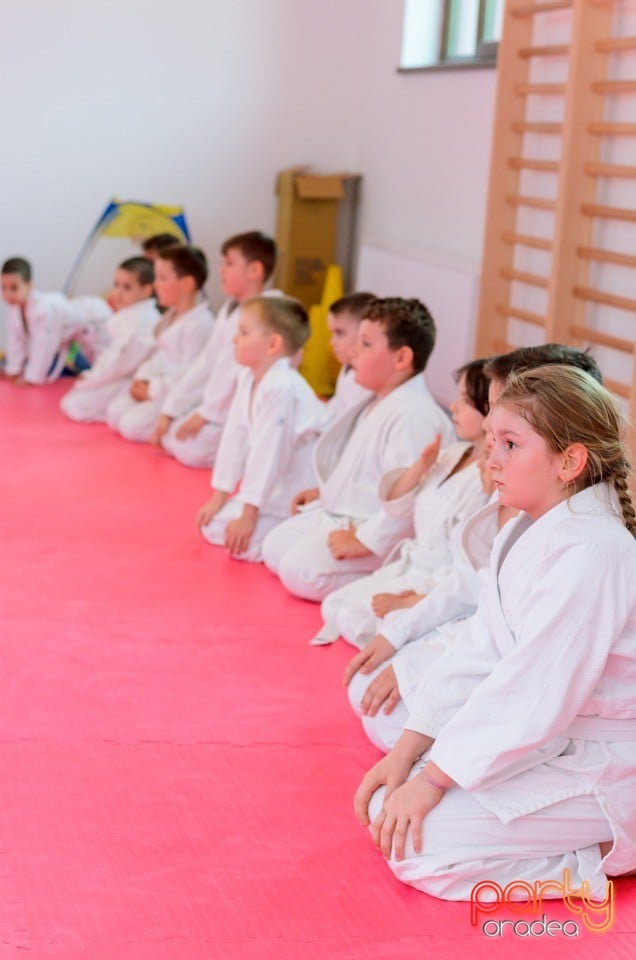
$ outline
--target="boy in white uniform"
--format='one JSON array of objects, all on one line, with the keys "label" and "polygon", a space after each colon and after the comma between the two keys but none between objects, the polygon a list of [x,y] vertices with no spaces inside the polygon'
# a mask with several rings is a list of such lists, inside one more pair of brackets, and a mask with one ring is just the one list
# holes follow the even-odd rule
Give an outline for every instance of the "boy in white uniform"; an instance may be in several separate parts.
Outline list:
[{"label": "boy in white uniform", "polygon": [[72,388],[60,401],[61,410],[71,419],[80,422],[106,422],[108,405],[120,391],[131,383],[134,371],[151,353],[155,345],[154,329],[160,318],[153,296],[154,271],[152,263],[146,257],[132,257],[122,262],[116,270],[110,299],[116,312],[108,319],[109,343],[90,370],[80,375]]},{"label": "boy in white uniform", "polygon": [[40,384],[56,380],[63,371],[71,342],[77,342],[87,363],[92,363],[107,343],[106,323],[112,312],[110,307],[102,298],[86,296],[70,299],[61,293],[33,290],[31,265],[22,258],[11,258],[2,265],[2,295],[9,307],[7,314],[7,345],[5,375],[19,385]]},{"label": "boy in white uniform", "polygon": [[307,599],[322,600],[329,592],[377,568],[394,544],[412,529],[412,524],[383,516],[378,495],[379,480],[388,470],[409,465],[419,453],[438,433],[444,446],[454,439],[451,423],[429,393],[422,373],[434,346],[435,324],[426,307],[418,301],[393,298],[373,301],[360,324],[358,348],[354,363],[357,382],[371,391],[372,396],[353,407],[328,428],[316,446],[314,464],[319,486],[298,493],[293,504],[298,513],[268,535],[263,546],[264,561],[290,592]]},{"label": "boy in white uniform", "polygon": [[157,326],[157,345],[147,360],[137,368],[131,385],[123,389],[108,406],[107,417],[109,425],[127,439],[138,442],[149,442],[155,428],[162,404],[174,383],[183,375],[194,358],[199,354],[210,334],[213,318],[207,303],[198,301],[198,295],[207,277],[207,263],[204,255],[198,248],[187,246],[172,246],[163,250],[155,262],[155,289],[160,304],[170,308]]},{"label": "boy in white uniform", "polygon": [[[502,503],[522,511],[495,539],[487,583],[469,631],[429,668],[404,732],[392,751],[366,775],[354,801],[358,817],[367,826],[371,815],[373,837],[400,880],[445,899],[469,899],[476,883],[561,884],[567,869],[572,890],[579,890],[585,880],[590,899],[602,899],[607,894],[605,878],[636,869],[636,711],[633,694],[636,658],[636,515],[628,486],[628,466],[620,414],[611,396],[584,371],[551,365],[512,378],[491,414],[490,468]],[[548,896],[563,895],[554,885]]]},{"label": "boy in white uniform", "polygon": [[[228,238],[222,245],[220,275],[223,291],[227,298],[216,318],[212,332],[204,349],[165,398],[152,440],[161,444],[166,451],[186,466],[210,469],[213,465],[235,387],[239,368],[234,356],[233,340],[237,329],[240,304],[252,297],[263,295],[265,286],[273,271],[276,260],[276,245],[272,239],[259,231],[251,231]],[[264,295],[278,296],[281,292],[273,290]]]},{"label": "boy in white uniform", "polygon": [[374,295],[366,292],[357,292],[342,297],[330,305],[327,320],[327,324],[331,334],[330,345],[336,358],[341,365],[337,380],[334,394],[326,404],[324,412],[325,417],[324,430],[341,416],[351,407],[370,397],[370,392],[355,381],[355,369],[351,363],[356,355],[358,334],[360,322],[371,302],[376,299]]},{"label": "boy in white uniform", "polygon": [[394,609],[410,606],[429,591],[442,569],[451,562],[451,545],[454,529],[486,502],[478,467],[478,461],[484,440],[483,422],[488,410],[488,379],[484,372],[485,360],[476,360],[462,366],[454,375],[458,386],[458,396],[450,408],[459,442],[449,446],[440,454],[438,441],[424,450],[413,465],[392,471],[381,479],[378,492],[386,515],[412,519],[416,536],[401,543],[397,557],[374,572],[332,593],[323,601],[322,612],[325,624],[312,642],[316,644],[331,642],[339,636],[362,648],[377,632],[375,619]]},{"label": "boy in white uniform", "polygon": [[[213,477],[213,496],[198,513],[198,524],[205,539],[212,544],[223,545],[235,558],[258,562],[261,558],[261,545],[264,535],[287,516],[292,492],[313,479],[312,452],[322,421],[321,404],[308,384],[288,362],[303,346],[309,335],[308,314],[297,300],[285,297],[248,299],[241,308],[238,331],[234,338],[237,362],[243,366],[222,436]],[[231,497],[239,482],[240,492]]]}]

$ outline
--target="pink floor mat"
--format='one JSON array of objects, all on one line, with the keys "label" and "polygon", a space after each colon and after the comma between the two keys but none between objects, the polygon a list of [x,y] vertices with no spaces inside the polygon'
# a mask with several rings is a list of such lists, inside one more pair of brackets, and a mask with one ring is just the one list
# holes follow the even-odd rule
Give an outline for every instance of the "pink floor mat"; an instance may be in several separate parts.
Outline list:
[{"label": "pink floor mat", "polygon": [[[193,524],[196,510],[208,495],[209,474],[183,468],[156,450],[127,443],[102,426],[72,425],[57,410],[66,383],[23,390],[0,382],[2,652],[0,686],[0,957],[112,960],[386,960],[524,955],[633,958],[636,948],[636,881],[616,885],[616,919],[612,931],[599,937],[581,928],[578,938],[517,936],[509,929],[495,938],[470,925],[469,905],[439,902],[395,882],[352,813],[352,797],[360,778],[377,757],[349,710],[339,678],[351,651],[342,644],[316,649],[306,643],[320,625],[317,606],[290,598],[265,568],[240,563],[202,542]],[[544,913],[562,923],[572,917],[562,904],[550,901]]]}]

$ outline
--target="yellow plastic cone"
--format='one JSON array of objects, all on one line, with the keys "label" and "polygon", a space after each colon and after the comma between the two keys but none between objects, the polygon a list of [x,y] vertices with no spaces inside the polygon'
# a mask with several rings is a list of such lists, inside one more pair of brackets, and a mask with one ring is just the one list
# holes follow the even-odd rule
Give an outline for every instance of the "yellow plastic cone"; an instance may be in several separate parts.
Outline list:
[{"label": "yellow plastic cone", "polygon": [[327,323],[327,316],[330,305],[344,294],[341,268],[336,265],[330,265],[327,270],[320,304],[312,306],[309,311],[310,337],[304,349],[299,371],[305,378],[320,397],[332,397],[340,367],[329,345],[330,333]]}]

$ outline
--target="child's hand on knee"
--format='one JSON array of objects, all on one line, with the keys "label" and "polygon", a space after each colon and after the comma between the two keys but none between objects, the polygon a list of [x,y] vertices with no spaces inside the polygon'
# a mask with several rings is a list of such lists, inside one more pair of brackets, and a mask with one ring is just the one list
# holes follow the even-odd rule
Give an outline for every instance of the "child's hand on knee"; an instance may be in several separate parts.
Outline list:
[{"label": "child's hand on knee", "polygon": [[236,556],[245,552],[248,548],[256,523],[256,517],[244,515],[227,523],[225,534],[225,539],[224,546],[232,556]]},{"label": "child's hand on knee", "polygon": [[384,636],[378,634],[357,654],[351,659],[345,671],[343,684],[348,685],[355,674],[359,671],[363,674],[371,673],[378,666],[395,654],[396,650]]},{"label": "child's hand on knee", "polygon": [[371,555],[371,551],[357,539],[355,532],[355,526],[351,524],[345,529],[332,531],[327,538],[327,545],[334,559],[339,560],[359,558]]},{"label": "child's hand on knee", "polygon": [[213,518],[220,510],[228,499],[228,494],[218,490],[215,490],[212,497],[203,506],[198,512],[196,521],[199,529],[208,525]]},{"label": "child's hand on knee", "polygon": [[397,679],[393,667],[389,665],[369,684],[361,700],[361,711],[364,716],[374,717],[383,705],[383,714],[389,715],[401,698],[398,687]]},{"label": "child's hand on knee", "polygon": [[201,429],[205,426],[208,421],[198,413],[193,413],[187,420],[183,422],[177,430],[175,435],[178,440],[183,441],[197,436]]},{"label": "child's hand on knee", "polygon": [[161,440],[168,430],[172,421],[172,418],[165,414],[161,414],[149,439],[149,441],[152,445],[161,446]]},{"label": "child's hand on knee", "polygon": [[396,593],[380,593],[373,595],[371,602],[371,607],[376,617],[381,618],[394,610],[403,609],[412,606],[421,599],[424,595],[417,594],[412,590],[406,590]]},{"label": "child's hand on knee", "polygon": [[149,399],[149,385],[148,381],[140,380],[134,380],[129,389],[129,393],[132,398],[133,399],[138,402],[142,402]]},{"label": "child's hand on knee", "polygon": [[295,495],[291,503],[291,514],[294,515],[299,512],[300,507],[305,506],[311,502],[318,499],[319,495],[319,488],[309,488],[311,489],[304,490]]},{"label": "child's hand on knee", "polygon": [[371,798],[378,788],[385,787],[385,799],[389,796],[402,784],[406,781],[414,762],[431,744],[431,739],[422,735],[407,730],[401,736],[392,750],[376,764],[364,777],[356,793],[354,800],[354,809],[359,822],[364,826],[369,826],[370,821],[368,809]]}]

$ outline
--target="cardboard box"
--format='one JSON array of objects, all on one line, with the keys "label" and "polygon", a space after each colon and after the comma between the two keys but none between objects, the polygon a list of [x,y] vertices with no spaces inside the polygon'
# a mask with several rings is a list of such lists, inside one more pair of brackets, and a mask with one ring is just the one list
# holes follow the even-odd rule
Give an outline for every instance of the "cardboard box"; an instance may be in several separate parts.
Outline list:
[{"label": "cardboard box", "polygon": [[348,173],[324,174],[315,173],[308,167],[296,167],[282,171],[277,178],[278,212],[276,234],[278,260],[273,284],[289,295],[297,297],[307,307],[320,303],[327,269],[330,264],[337,264],[342,267],[345,289],[350,290],[353,279],[357,220],[361,175]]}]

